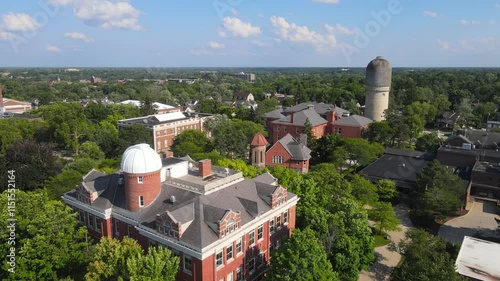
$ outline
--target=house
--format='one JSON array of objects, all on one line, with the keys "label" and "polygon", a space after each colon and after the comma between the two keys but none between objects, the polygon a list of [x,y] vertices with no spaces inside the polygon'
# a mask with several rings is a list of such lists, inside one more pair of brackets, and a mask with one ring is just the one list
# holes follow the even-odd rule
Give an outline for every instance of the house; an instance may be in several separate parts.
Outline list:
[{"label": "house", "polygon": [[239,171],[212,166],[210,159],[196,162],[178,158],[161,159],[156,152],[146,144],[140,144],[129,147],[123,154],[120,171],[110,174],[105,174],[92,170],[84,176],[81,184],[63,195],[62,199],[77,212],[79,221],[88,228],[90,235],[96,238],[107,237],[122,239],[126,236],[136,239],[144,249],[153,246],[169,248],[181,260],[176,279],[185,281],[240,280],[261,280],[273,253],[291,233],[295,227],[296,207],[299,198],[278,183],[272,175],[266,173],[252,179],[244,178]]},{"label": "house", "polygon": [[453,129],[460,117],[460,114],[456,112],[452,112],[446,111],[442,113],[441,113],[436,120],[435,125],[435,127],[440,128],[446,128]]},{"label": "house", "polygon": [[311,157],[311,151],[305,144],[306,135],[302,135],[302,141],[299,141],[288,134],[272,145],[271,146],[260,132],[254,135],[250,144],[250,157],[249,157],[251,164],[259,168],[267,166],[279,165],[288,168],[293,169],[300,173],[307,173],[309,168],[309,161]]},{"label": "house", "polygon": [[[157,102],[153,102],[153,106],[155,109],[156,114],[161,114],[175,112],[180,112],[181,110],[181,108],[179,107],[175,107],[161,103]],[[122,104],[129,104],[139,107],[141,106],[142,102],[138,100],[126,100],[119,103]]]},{"label": "house", "polygon": [[174,112],[170,113],[167,113],[120,120],[117,122],[118,130],[135,124],[143,126],[152,134],[153,138],[154,150],[160,153],[164,153],[169,150],[169,149],[172,144],[175,137],[185,130],[198,130],[203,131],[203,124],[207,119],[213,116],[209,114],[203,114],[184,112]]},{"label": "house", "polygon": [[500,270],[498,260],[498,254],[500,251],[500,244],[473,237],[465,236],[462,243],[457,257],[455,263],[455,269],[460,275],[464,276],[470,280],[482,280],[486,281],[493,280],[500,280]]},{"label": "house", "polygon": [[416,181],[418,173],[433,160],[433,155],[425,152],[387,148],[384,152],[384,155],[360,171],[360,174],[363,175],[371,181],[376,182],[383,179],[391,180],[395,182],[398,189],[403,190],[412,190],[416,185]]},{"label": "house", "polygon": [[7,98],[4,98],[2,94],[2,88],[0,84],[0,116],[2,116],[7,113],[16,114],[22,114],[32,109],[32,104],[29,102],[25,102]]},{"label": "house", "polygon": [[350,116],[339,119],[331,123],[332,131],[333,133],[337,133],[342,138],[362,138],[364,132],[373,121],[366,117],[358,115],[350,115]]},{"label": "house", "polygon": [[239,92],[234,94],[234,101],[235,99],[234,105],[237,106],[241,106],[248,109],[250,108],[254,109],[257,108],[257,102],[256,102],[254,97],[253,94],[252,94],[248,92]]},{"label": "house", "polygon": [[[497,129],[495,130],[499,130],[500,128],[500,121],[487,121],[487,131],[491,131]],[[496,131],[498,132],[500,131]]]},{"label": "house", "polygon": [[246,81],[252,83],[255,81],[255,74],[251,73],[247,73],[241,72],[235,75],[237,76],[237,77]]}]

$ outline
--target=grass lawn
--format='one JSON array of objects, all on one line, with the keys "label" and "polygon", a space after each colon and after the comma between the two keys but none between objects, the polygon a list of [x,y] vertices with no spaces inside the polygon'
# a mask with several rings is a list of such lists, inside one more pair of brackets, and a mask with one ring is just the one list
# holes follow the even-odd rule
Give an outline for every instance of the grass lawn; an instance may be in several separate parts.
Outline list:
[{"label": "grass lawn", "polygon": [[384,246],[386,245],[390,242],[387,238],[386,240],[386,235],[380,235],[376,234],[375,236],[374,234],[374,246],[377,247]]}]

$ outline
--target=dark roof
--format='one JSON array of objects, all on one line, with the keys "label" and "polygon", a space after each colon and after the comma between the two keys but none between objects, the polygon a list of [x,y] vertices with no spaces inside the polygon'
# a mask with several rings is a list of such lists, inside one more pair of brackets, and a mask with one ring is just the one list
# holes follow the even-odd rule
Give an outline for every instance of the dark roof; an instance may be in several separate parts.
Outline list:
[{"label": "dark roof", "polygon": [[415,158],[419,159],[432,160],[436,157],[431,153],[429,152],[425,152],[414,150],[407,150],[391,148],[385,148],[384,153],[384,154],[389,155],[403,156]]},{"label": "dark roof", "polygon": [[316,126],[327,123],[328,121],[321,117],[317,112],[312,109],[305,109],[307,110],[300,111],[293,114],[293,124],[291,121],[291,116],[287,116],[278,120],[271,122],[274,124],[281,124],[285,125],[288,124],[292,124],[298,126],[304,126],[305,123],[308,118],[310,120],[309,121],[313,127]]},{"label": "dark roof", "polygon": [[259,182],[267,184],[274,184],[277,180],[273,175],[268,172],[262,173],[264,174],[259,175],[253,179],[255,182]]},{"label": "dark roof", "polygon": [[417,175],[424,167],[430,163],[430,160],[423,159],[415,157],[393,155],[391,154],[386,154],[381,157],[359,172],[372,180],[388,179],[396,181],[396,183],[403,182],[412,184],[416,183],[416,179]]},{"label": "dark roof", "polygon": [[282,138],[281,139],[277,141],[283,145],[283,146],[291,156],[292,161],[293,160],[308,160],[312,157],[310,155],[311,151],[309,148],[295,139],[294,139],[289,133]]},{"label": "dark roof", "polygon": [[275,110],[265,113],[265,117],[268,118],[275,119],[279,119],[285,117],[282,113],[282,109],[275,109]]},{"label": "dark roof", "polygon": [[460,116],[460,114],[456,112],[444,111],[440,116],[440,118],[452,120],[450,121],[456,121]]},{"label": "dark roof", "polygon": [[311,107],[319,114],[325,116],[326,112],[335,111],[338,115],[342,115],[344,113],[348,112],[348,111],[333,104],[329,104],[313,102],[304,102],[306,103],[301,103],[294,106],[288,108],[283,111],[286,113],[290,113],[302,111],[307,109]]},{"label": "dark roof", "polygon": [[237,100],[246,100],[251,93],[247,92],[237,92],[239,93],[235,93],[234,95]]},{"label": "dark roof", "polygon": [[344,117],[338,120],[333,122],[334,125],[338,125],[354,127],[363,127],[373,122],[372,120],[366,117],[358,115],[351,115],[348,117]]}]

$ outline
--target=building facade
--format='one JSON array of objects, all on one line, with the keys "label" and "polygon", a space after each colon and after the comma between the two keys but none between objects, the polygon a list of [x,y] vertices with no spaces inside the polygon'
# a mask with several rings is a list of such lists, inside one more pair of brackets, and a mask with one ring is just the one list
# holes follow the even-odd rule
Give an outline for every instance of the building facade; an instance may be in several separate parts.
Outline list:
[{"label": "building facade", "polygon": [[135,124],[143,126],[153,135],[154,150],[158,153],[164,153],[169,150],[176,136],[186,130],[198,130],[203,131],[203,125],[207,118],[211,118],[212,115],[183,112],[173,112],[162,114],[152,115],[143,117],[119,120],[117,124],[119,129],[130,126]]},{"label": "building facade", "polygon": [[391,88],[392,76],[392,67],[390,63],[382,57],[378,56],[367,65],[366,70],[366,77],[365,81],[366,87],[366,95],[364,116],[372,120],[377,121],[385,120],[385,112],[388,108],[389,104],[389,96]]},{"label": "building facade", "polygon": [[127,149],[122,158],[121,171],[108,175],[93,170],[84,176],[81,184],[73,190],[64,194],[63,200],[77,212],[81,223],[87,226],[91,235],[96,238],[111,237],[118,239],[128,236],[136,239],[143,248],[151,246],[160,246],[169,248],[181,261],[176,280],[222,280],[226,281],[247,280],[260,280],[263,276],[272,253],[282,244],[282,240],[290,235],[295,226],[296,205],[299,199],[295,194],[288,192],[269,172],[252,179],[243,178],[242,173],[233,170],[212,166],[210,160],[203,160],[197,163],[177,158],[160,159],[157,153],[146,144],[138,144]]}]

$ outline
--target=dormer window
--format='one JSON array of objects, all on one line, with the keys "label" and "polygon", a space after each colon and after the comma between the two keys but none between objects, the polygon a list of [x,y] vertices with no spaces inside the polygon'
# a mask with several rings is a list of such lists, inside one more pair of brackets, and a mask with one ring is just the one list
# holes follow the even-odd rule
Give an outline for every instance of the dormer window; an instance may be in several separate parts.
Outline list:
[{"label": "dormer window", "polygon": [[143,177],[142,176],[138,176],[138,183],[141,184],[143,183]]},{"label": "dormer window", "polygon": [[238,224],[236,223],[234,219],[230,219],[229,221],[228,219],[226,230],[226,234],[228,234],[237,229],[238,228]]}]

